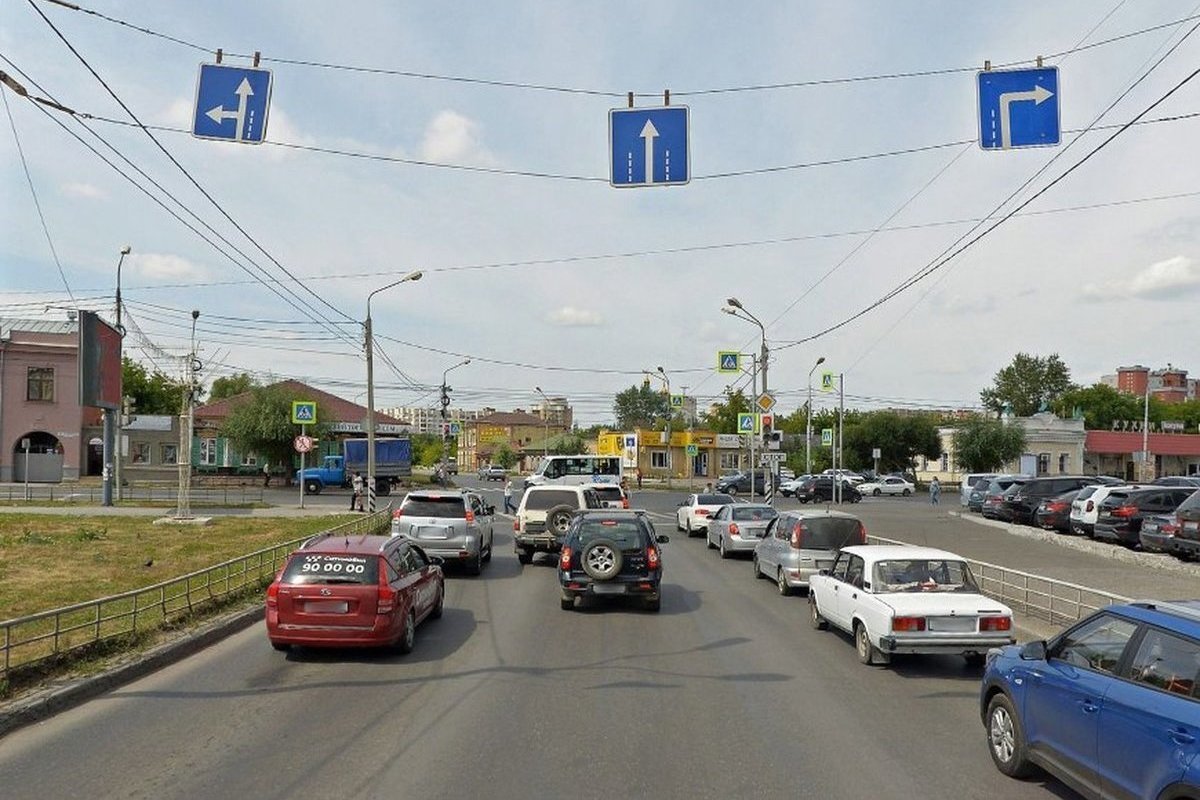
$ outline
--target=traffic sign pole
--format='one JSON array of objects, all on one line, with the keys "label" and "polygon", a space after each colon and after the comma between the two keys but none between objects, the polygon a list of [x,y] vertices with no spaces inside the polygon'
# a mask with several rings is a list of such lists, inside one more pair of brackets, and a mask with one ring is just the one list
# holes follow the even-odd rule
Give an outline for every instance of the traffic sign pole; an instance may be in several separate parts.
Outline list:
[{"label": "traffic sign pole", "polygon": [[[300,509],[304,509],[305,494],[305,482],[303,476],[305,467],[306,455],[306,450],[300,450],[300,477],[299,482],[300,501],[299,505]],[[301,436],[306,435],[306,426],[301,424]]]}]

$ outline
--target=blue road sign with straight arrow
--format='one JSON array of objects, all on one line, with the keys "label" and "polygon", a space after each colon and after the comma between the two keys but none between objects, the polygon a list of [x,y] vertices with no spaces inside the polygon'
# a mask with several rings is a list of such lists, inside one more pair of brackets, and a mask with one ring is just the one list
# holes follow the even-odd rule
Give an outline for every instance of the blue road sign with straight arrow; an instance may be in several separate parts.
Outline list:
[{"label": "blue road sign with straight arrow", "polygon": [[197,137],[256,144],[261,143],[265,137],[273,73],[265,69],[214,64],[201,64],[198,80],[192,134]]},{"label": "blue road sign with straight arrow", "polygon": [[1058,69],[1053,67],[1017,70],[985,70],[978,73],[977,80],[979,104],[980,148],[991,150],[1058,145],[1061,139]]},{"label": "blue road sign with straight arrow", "polygon": [[690,181],[688,106],[665,106],[657,108],[623,108],[610,110],[610,184],[615,187],[639,187],[655,185],[682,185]]}]

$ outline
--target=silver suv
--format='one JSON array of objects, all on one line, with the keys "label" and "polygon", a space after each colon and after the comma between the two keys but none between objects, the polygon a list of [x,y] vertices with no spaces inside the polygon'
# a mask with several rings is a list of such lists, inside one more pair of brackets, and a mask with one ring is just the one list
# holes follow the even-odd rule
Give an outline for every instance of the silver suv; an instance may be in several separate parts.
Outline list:
[{"label": "silver suv", "polygon": [[529,487],[524,493],[514,520],[514,542],[516,553],[521,564],[530,564],[536,552],[558,553],[573,516],[578,510],[603,508],[604,504],[593,489],[580,485],[542,485]]},{"label": "silver suv", "polygon": [[486,503],[479,494],[469,490],[455,491],[411,491],[392,515],[391,536],[404,536],[417,543],[428,555],[440,557],[444,561],[461,563],[469,574],[477,575],[481,573],[483,565],[491,560],[493,545],[493,525],[494,507]]}]

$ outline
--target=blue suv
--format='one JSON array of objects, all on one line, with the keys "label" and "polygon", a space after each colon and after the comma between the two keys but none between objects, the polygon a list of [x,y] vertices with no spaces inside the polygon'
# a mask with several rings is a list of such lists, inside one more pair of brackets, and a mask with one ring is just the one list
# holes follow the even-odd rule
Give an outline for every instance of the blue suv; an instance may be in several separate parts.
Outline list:
[{"label": "blue suv", "polygon": [[980,694],[982,716],[992,759],[1001,772],[1015,778],[1027,776],[1038,765],[1089,798],[1150,798],[1154,800],[1200,800],[1200,632],[1200,600],[1172,602],[1142,601],[1111,606],[1099,611],[1051,639],[990,651]]}]

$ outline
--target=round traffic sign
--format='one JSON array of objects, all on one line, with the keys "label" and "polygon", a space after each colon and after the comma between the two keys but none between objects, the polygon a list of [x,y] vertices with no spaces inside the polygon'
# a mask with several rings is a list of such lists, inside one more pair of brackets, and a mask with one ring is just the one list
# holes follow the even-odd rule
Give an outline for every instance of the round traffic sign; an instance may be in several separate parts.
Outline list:
[{"label": "round traffic sign", "polygon": [[302,453],[310,452],[313,448],[314,441],[312,437],[305,435],[300,435],[295,437],[294,442],[294,447],[297,452]]}]

